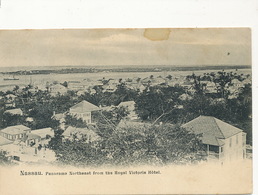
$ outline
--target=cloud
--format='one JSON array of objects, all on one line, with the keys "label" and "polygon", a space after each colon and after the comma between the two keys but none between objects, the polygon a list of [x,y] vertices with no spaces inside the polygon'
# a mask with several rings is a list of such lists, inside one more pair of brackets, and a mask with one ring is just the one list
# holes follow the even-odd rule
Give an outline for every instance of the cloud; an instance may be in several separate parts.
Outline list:
[{"label": "cloud", "polygon": [[[107,64],[114,65],[131,65],[135,64],[142,65],[158,65],[160,64],[175,65],[226,64],[232,65],[241,64],[251,64],[251,38],[250,29],[243,28],[233,29],[228,29],[218,28],[216,29],[168,29],[153,29],[147,30],[147,38],[145,29],[105,29],[83,30],[26,30],[0,31],[0,56],[1,64],[5,66],[26,66],[31,65],[35,66],[50,65],[103,65]],[[224,55],[230,52],[230,56]],[[163,41],[152,41],[158,39]],[[163,39],[165,35],[166,39]]]}]

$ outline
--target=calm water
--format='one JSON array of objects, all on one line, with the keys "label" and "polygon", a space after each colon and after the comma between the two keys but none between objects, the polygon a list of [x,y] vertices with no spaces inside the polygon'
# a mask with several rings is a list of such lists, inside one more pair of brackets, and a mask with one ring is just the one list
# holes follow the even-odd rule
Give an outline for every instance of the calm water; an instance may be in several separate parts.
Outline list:
[{"label": "calm water", "polygon": [[[19,78],[19,80],[4,80],[4,78],[9,76],[0,74],[0,89],[7,86],[11,86],[20,85],[20,86],[25,85],[32,83],[36,85],[41,84],[45,84],[46,82],[50,82],[56,81],[61,83],[65,81],[81,81],[85,79],[97,80],[102,78],[104,77],[107,79],[111,78],[115,79],[124,78],[122,79],[137,77],[143,78],[148,77],[152,75],[155,77],[160,76],[165,77],[170,74],[174,77],[184,76],[194,73],[192,72],[194,71],[173,71],[171,72],[110,72],[88,73],[83,73],[63,74],[31,75],[25,75],[15,76],[15,78]],[[197,75],[200,75],[204,73],[211,72],[216,72],[219,70],[199,70],[194,72]],[[240,69],[237,71],[240,75],[241,73],[246,74],[251,74],[251,69]],[[235,69],[227,70],[226,71],[228,72],[235,71]]]}]

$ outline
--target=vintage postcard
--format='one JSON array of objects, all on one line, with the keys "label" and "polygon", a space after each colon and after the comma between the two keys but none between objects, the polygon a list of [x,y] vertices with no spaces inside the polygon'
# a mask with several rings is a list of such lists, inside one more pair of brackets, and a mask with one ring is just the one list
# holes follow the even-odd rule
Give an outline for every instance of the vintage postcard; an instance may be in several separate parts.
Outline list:
[{"label": "vintage postcard", "polygon": [[157,28],[155,29],[71,29],[49,30],[0,30],[0,190],[0,194],[159,194],[252,194],[252,69],[251,28]]}]

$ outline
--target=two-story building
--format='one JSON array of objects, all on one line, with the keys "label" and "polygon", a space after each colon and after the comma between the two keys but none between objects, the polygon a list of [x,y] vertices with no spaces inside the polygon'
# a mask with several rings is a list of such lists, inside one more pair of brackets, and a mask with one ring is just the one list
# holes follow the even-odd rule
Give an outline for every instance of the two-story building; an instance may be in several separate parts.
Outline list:
[{"label": "two-story building", "polygon": [[75,105],[70,108],[69,113],[70,114],[75,117],[84,121],[88,124],[89,124],[93,123],[92,116],[92,112],[97,111],[101,110],[100,109],[99,107],[91,103],[84,100],[84,101],[81,102]]},{"label": "two-story building", "polygon": [[222,162],[231,162],[229,161],[244,159],[246,156],[246,134],[240,129],[227,123],[220,120],[214,117],[208,116],[200,116],[183,125],[182,127],[196,134],[200,134],[202,135],[201,139],[206,149],[205,151],[207,156],[207,159],[211,161],[214,160]]}]

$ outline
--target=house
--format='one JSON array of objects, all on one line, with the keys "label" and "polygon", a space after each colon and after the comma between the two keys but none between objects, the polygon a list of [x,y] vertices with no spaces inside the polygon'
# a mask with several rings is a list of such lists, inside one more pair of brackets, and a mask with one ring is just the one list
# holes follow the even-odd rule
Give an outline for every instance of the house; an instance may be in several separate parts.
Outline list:
[{"label": "house", "polygon": [[5,96],[5,106],[8,107],[15,107],[16,106],[15,101],[17,97],[18,96],[16,96],[12,94],[9,94]]},{"label": "house", "polygon": [[35,145],[40,143],[41,139],[41,138],[40,136],[33,133],[30,133],[26,134],[22,139],[21,137],[21,141],[22,141],[24,142],[26,146],[30,146]]},{"label": "house", "polygon": [[63,135],[64,137],[70,139],[68,138],[73,138],[75,136],[78,138],[82,138],[83,136],[86,140],[86,142],[91,142],[98,141],[100,138],[100,136],[95,132],[91,129],[87,128],[78,128],[70,126],[63,132]]},{"label": "house", "polygon": [[190,94],[185,93],[179,96],[180,101],[181,100],[184,101],[193,99],[192,96],[188,95]]},{"label": "house", "polygon": [[70,114],[73,116],[77,117],[79,120],[79,118],[86,122],[87,124],[91,124],[93,122],[92,117],[92,112],[97,111],[101,110],[100,109],[98,106],[91,104],[91,103],[84,100],[84,101],[81,102],[75,105],[70,108],[69,113]]},{"label": "house", "polygon": [[83,82],[82,84],[80,81],[68,81],[68,83],[66,84],[68,84],[67,88],[70,90],[74,90],[77,91],[85,89],[84,88]]},{"label": "house", "polygon": [[38,84],[36,87],[37,91],[47,91],[47,89],[46,84]]},{"label": "house", "polygon": [[236,88],[240,88],[244,86],[244,83],[237,79],[233,79],[231,82],[231,86],[232,85]]},{"label": "house", "polygon": [[139,118],[138,117],[135,111],[135,102],[133,101],[124,101],[126,102],[121,102],[118,106],[118,107],[122,107],[126,108],[129,112],[129,113],[126,118],[131,120],[135,120]]},{"label": "house", "polygon": [[228,162],[234,160],[244,159],[246,156],[246,134],[240,129],[218,119],[214,117],[208,116],[200,116],[185,124],[182,127],[196,134],[202,134],[201,140],[205,147],[205,155],[207,155],[207,159],[211,161]]},{"label": "house", "polygon": [[116,85],[104,85],[103,88],[103,92],[107,92],[112,93],[116,91],[117,87]]},{"label": "house", "polygon": [[13,115],[18,115],[22,116],[23,114],[22,110],[19,108],[15,109],[10,109],[5,111],[4,114],[7,113]]},{"label": "house", "polygon": [[63,95],[67,93],[67,88],[64,86],[60,84],[54,84],[56,85],[52,85],[49,87],[49,91],[52,96],[57,96],[58,94]]},{"label": "house", "polygon": [[147,77],[143,79],[142,78],[141,83],[145,86],[150,84],[152,80],[148,77]]},{"label": "house", "polygon": [[32,131],[32,133],[40,137],[41,140],[49,139],[50,137],[54,137],[54,130],[51,128],[44,128],[42,129],[37,129]]},{"label": "house", "polygon": [[203,89],[206,94],[216,94],[217,92],[217,88],[216,83],[209,81],[201,81],[201,85],[203,86]]},{"label": "house", "polygon": [[6,128],[1,130],[0,133],[1,136],[7,139],[12,141],[23,138],[26,134],[31,132],[31,129],[30,128],[23,125],[18,125],[14,126],[10,126]]},{"label": "house", "polygon": [[136,91],[139,90],[139,92],[143,92],[145,89],[146,88],[143,84],[139,83],[127,83],[126,85],[128,89],[132,89]]},{"label": "house", "polygon": [[151,80],[151,86],[159,85],[166,84],[167,84],[167,83],[166,79],[165,79],[160,76]]}]

